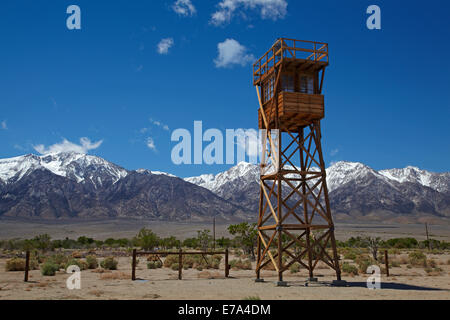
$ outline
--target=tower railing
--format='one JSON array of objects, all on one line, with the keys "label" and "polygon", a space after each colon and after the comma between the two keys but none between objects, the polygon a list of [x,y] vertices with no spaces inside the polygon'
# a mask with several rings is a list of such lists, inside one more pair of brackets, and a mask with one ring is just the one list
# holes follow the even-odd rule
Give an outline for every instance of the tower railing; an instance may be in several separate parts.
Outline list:
[{"label": "tower railing", "polygon": [[259,81],[275,67],[278,67],[284,59],[302,59],[306,61],[317,63],[318,62],[328,65],[329,60],[328,55],[328,44],[321,42],[283,38],[279,38],[267,52],[253,64],[253,77],[254,85],[259,84]]}]

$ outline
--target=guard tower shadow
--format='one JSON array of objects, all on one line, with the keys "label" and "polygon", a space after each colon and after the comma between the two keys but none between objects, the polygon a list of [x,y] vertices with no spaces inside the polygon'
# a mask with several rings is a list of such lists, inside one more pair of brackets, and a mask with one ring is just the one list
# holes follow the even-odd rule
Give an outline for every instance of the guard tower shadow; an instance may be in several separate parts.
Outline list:
[{"label": "guard tower shadow", "polygon": [[[385,283],[381,283],[381,289],[404,290],[428,291],[449,291],[450,293],[450,290],[446,289],[438,288],[434,288],[407,284],[394,282],[383,282]],[[360,287],[367,288],[367,283],[365,282],[347,282],[347,287]]]}]

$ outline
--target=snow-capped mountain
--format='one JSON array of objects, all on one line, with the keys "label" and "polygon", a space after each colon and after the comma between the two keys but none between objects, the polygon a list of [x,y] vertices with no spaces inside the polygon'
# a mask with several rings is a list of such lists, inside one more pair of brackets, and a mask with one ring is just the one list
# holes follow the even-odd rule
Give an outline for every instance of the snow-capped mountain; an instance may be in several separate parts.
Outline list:
[{"label": "snow-capped mountain", "polygon": [[[328,190],[330,192],[351,181],[361,179],[368,176],[372,176],[388,183],[392,183],[396,182],[401,183],[408,182],[417,183],[423,186],[429,187],[439,192],[446,192],[450,190],[450,172],[436,173],[409,166],[403,169],[389,169],[377,171],[362,163],[356,162],[339,161],[326,168]],[[196,184],[217,193],[222,193],[222,186],[232,182],[238,181],[242,184],[255,182],[259,184],[259,178],[260,170],[258,165],[245,162],[244,161],[226,171],[216,174],[203,174],[199,176],[185,178],[186,181]],[[318,170],[318,168],[312,168],[312,170]]]},{"label": "snow-capped mountain", "polygon": [[401,183],[406,182],[418,183],[424,186],[429,187],[439,192],[446,192],[450,191],[450,172],[441,173],[437,173],[431,172],[417,168],[418,167],[409,166],[402,169],[391,169],[383,170],[379,171],[380,174],[386,177],[391,180],[394,180]]},{"label": "snow-capped mountain", "polygon": [[[450,193],[448,192],[450,185],[449,173],[434,173],[415,168],[395,169],[377,171],[361,163],[341,161],[333,164],[326,171],[331,204],[333,212],[343,219],[348,219],[353,215],[362,215],[372,219],[383,219],[392,214],[418,215],[422,214],[443,217],[450,217]],[[258,208],[259,186],[259,166],[247,163],[239,163],[238,165],[224,172],[214,175],[209,174],[187,178],[185,180],[206,188],[220,196],[246,207],[253,212],[257,212]]]},{"label": "snow-capped mountain", "polygon": [[30,155],[0,160],[0,217],[41,219],[94,218],[141,218],[163,220],[197,221],[210,220],[211,215],[225,220],[245,218],[245,209],[225,200],[206,189],[195,185],[167,173],[142,169],[133,171],[128,171],[99,157],[76,153],[57,153],[40,156]]},{"label": "snow-capped mountain", "polygon": [[258,166],[250,163],[244,162],[240,162],[235,166],[226,171],[216,174],[218,175],[209,174],[205,174],[195,177],[191,177],[185,178],[185,181],[195,184],[210,190],[220,195],[224,195],[223,186],[231,183],[234,184],[241,185],[255,183],[259,184],[259,178],[260,170]]},{"label": "snow-capped mountain", "polygon": [[39,156],[31,154],[23,156],[6,159],[0,159],[0,179],[6,184],[15,183],[36,170],[47,170],[59,176],[68,178],[79,183],[90,183],[96,188],[105,185],[113,184],[128,174],[127,170],[120,167],[99,157],[71,152],[66,153],[58,153]]}]

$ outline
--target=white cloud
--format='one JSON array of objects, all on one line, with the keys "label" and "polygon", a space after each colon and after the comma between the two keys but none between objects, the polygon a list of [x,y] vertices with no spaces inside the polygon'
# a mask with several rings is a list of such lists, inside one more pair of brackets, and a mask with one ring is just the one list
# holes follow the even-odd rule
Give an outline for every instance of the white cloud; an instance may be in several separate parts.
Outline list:
[{"label": "white cloud", "polygon": [[269,19],[276,20],[282,18],[286,15],[287,11],[287,0],[221,0],[217,6],[218,10],[212,14],[211,18],[210,23],[214,25],[219,26],[230,22],[231,18],[237,13],[235,12],[241,12],[245,10],[259,10],[262,19]]},{"label": "white cloud", "polygon": [[339,151],[339,149],[337,148],[332,150],[331,149],[330,154],[331,156],[335,156]]},{"label": "white cloud", "polygon": [[153,139],[150,137],[148,137],[146,143],[148,148],[152,150],[156,151],[156,146]]},{"label": "white cloud", "polygon": [[3,120],[0,124],[0,128],[3,130],[7,130],[8,129],[7,124],[5,119],[4,122]]},{"label": "white cloud", "polygon": [[169,50],[174,44],[174,42],[173,38],[164,38],[158,43],[157,48],[157,52],[160,54],[168,54]]},{"label": "white cloud", "polygon": [[84,154],[91,150],[97,149],[102,144],[103,140],[95,142],[91,142],[90,138],[82,137],[80,140],[80,144],[76,144],[71,142],[64,138],[63,141],[46,147],[42,144],[37,145],[32,147],[41,154],[57,153],[66,152],[71,152],[82,153]]},{"label": "white cloud", "polygon": [[156,126],[160,127],[165,130],[168,131],[169,131],[169,129],[168,125],[165,124],[157,120],[155,120],[151,118],[149,118],[150,123],[151,123]]},{"label": "white cloud", "polygon": [[237,138],[236,141],[237,146],[245,150],[246,154],[251,157],[257,157],[262,149],[259,138],[258,133],[255,129],[236,129],[235,134]]},{"label": "white cloud", "polygon": [[196,13],[196,9],[195,7],[190,0],[177,0],[172,6],[172,8],[178,15],[183,16],[192,16]]},{"label": "white cloud", "polygon": [[216,67],[220,68],[221,67],[229,67],[233,65],[239,65],[243,66],[255,60],[254,56],[251,54],[247,54],[247,50],[245,46],[242,45],[237,41],[233,39],[226,39],[225,41],[218,44],[218,57],[214,60]]}]

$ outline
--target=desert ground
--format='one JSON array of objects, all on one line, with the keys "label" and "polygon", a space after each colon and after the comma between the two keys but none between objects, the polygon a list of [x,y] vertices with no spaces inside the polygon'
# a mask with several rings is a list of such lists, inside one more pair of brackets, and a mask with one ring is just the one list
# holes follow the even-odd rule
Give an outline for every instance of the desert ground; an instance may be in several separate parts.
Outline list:
[{"label": "desert ground", "polygon": [[265,283],[254,283],[254,270],[230,270],[230,278],[225,278],[223,260],[219,268],[199,271],[195,269],[183,270],[183,280],[177,280],[178,272],[169,268],[147,269],[145,257],[141,256],[136,272],[137,281],[131,281],[131,257],[118,257],[118,270],[85,270],[81,272],[81,289],[68,290],[66,286],[66,280],[70,275],[61,270],[54,276],[42,276],[40,270],[30,271],[29,282],[24,283],[24,271],[5,272],[5,259],[0,259],[0,299],[47,299],[109,299],[162,299],[166,300],[179,299],[190,299],[199,300],[218,299],[222,300],[269,299],[351,299],[429,299],[450,300],[450,276],[449,253],[435,255],[429,254],[427,258],[435,260],[442,271],[429,274],[422,268],[407,268],[404,264],[390,269],[390,276],[381,275],[381,289],[369,290],[366,286],[368,274],[354,276],[344,273],[343,280],[347,281],[347,287],[334,287],[329,284],[335,277],[332,270],[324,268],[317,269],[315,274],[318,278],[318,282],[304,286],[308,275],[304,270],[294,274],[286,271],[284,280],[288,282],[288,287],[277,287],[276,273],[270,270],[262,272]]},{"label": "desert ground", "polygon": [[[81,289],[69,290],[66,286],[66,281],[69,276],[62,268],[53,276],[43,276],[40,270],[30,270],[29,282],[24,283],[24,271],[6,271],[6,262],[10,256],[0,254],[0,300],[17,299],[162,299],[166,300],[181,299],[205,300],[209,299],[232,300],[255,299],[346,299],[350,300],[361,299],[431,299],[450,300],[450,251],[430,252],[421,249],[426,255],[426,260],[433,260],[436,266],[431,271],[421,266],[413,266],[408,261],[409,250],[400,250],[390,253],[389,261],[396,261],[395,266],[390,268],[390,276],[381,275],[381,290],[368,290],[367,285],[368,274],[360,272],[356,275],[343,272],[343,280],[347,280],[347,286],[343,287],[330,286],[336,275],[332,270],[322,265],[317,268],[314,275],[319,281],[306,284],[308,273],[302,269],[294,273],[289,270],[284,273],[284,280],[288,282],[288,287],[278,287],[276,271],[266,270],[262,272],[263,283],[255,283],[254,262],[250,263],[252,269],[232,268],[227,279],[224,275],[224,259],[220,261],[219,269],[202,269],[190,268],[183,271],[183,280],[178,280],[178,271],[167,267],[148,269],[146,256],[140,256],[136,272],[137,281],[131,281],[131,250],[115,248],[113,252],[100,249],[89,252],[83,252],[83,258],[88,254],[94,254],[100,261],[108,256],[114,256],[118,263],[117,270],[106,270],[100,267],[81,271]],[[197,236],[197,230],[212,229],[211,223],[193,223],[121,220],[80,222],[58,222],[52,223],[0,220],[0,239],[30,238],[47,232],[53,239],[76,238],[80,236],[86,236],[101,240],[111,237],[118,238],[135,236],[137,231],[144,226],[153,230],[163,237],[173,235],[180,239]],[[370,236],[385,239],[400,237],[413,237],[420,241],[426,239],[424,225],[356,224],[336,224],[336,238],[342,240],[358,236]],[[450,227],[442,225],[430,225],[429,229],[431,238],[448,242],[450,238]],[[229,236],[227,229],[228,224],[218,223],[216,227],[216,237]],[[240,254],[233,251],[230,260],[237,258]],[[355,261],[347,260],[348,263],[356,266]],[[341,262],[346,262],[341,252]]]}]

